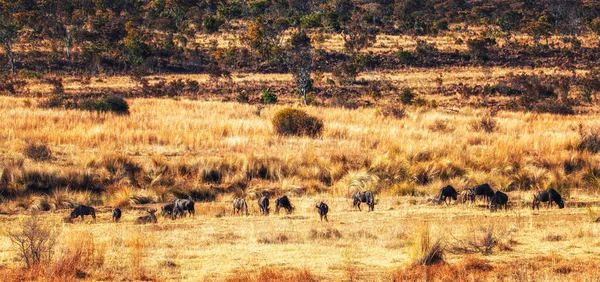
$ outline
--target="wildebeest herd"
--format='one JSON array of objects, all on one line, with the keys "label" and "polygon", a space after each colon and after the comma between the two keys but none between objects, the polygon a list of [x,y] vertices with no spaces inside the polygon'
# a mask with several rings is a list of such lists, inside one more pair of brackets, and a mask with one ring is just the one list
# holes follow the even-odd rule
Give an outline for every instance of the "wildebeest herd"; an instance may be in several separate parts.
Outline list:
[{"label": "wildebeest herd", "polygon": [[[498,190],[494,192],[494,191],[488,183],[482,184],[472,188],[468,188],[458,193],[455,188],[450,185],[441,188],[436,200],[434,201],[447,204],[453,200],[463,204],[468,203],[466,202],[474,203],[477,197],[482,197],[488,205],[491,211],[501,208],[508,209],[508,194]],[[564,208],[564,202],[560,194],[554,188],[550,188],[546,190],[536,192],[533,196],[532,209],[539,208],[540,202],[547,202],[547,207],[551,207],[554,201],[561,209]]]},{"label": "wildebeest herd", "polygon": [[[459,203],[475,203],[477,197],[483,198],[491,211],[504,208],[506,210],[508,207],[508,195],[500,191],[494,191],[489,184],[485,183],[474,187],[465,189],[459,193],[450,184],[441,188],[438,195],[431,201],[448,205],[453,200]],[[178,217],[191,216],[195,216],[195,202],[191,199],[177,199],[172,202],[166,204],[161,207],[161,215],[164,217],[169,217],[174,220]],[[539,209],[540,203],[546,202],[549,209],[554,201],[560,209],[564,208],[564,202],[560,194],[553,187],[546,190],[536,192],[533,196],[532,209]],[[373,191],[360,191],[353,194],[352,198],[353,202],[353,207],[361,211],[360,204],[365,203],[367,204],[369,211],[374,211],[374,207],[376,203]],[[95,223],[96,219],[96,213],[95,208],[83,205],[78,205],[65,219],[71,222],[79,216],[83,220],[85,215],[90,215]],[[244,198],[236,197],[232,202],[232,215],[240,214],[243,215],[248,215],[248,204]],[[291,203],[288,197],[284,195],[282,197],[275,199],[275,212],[279,214],[280,209],[284,209],[287,214],[291,214],[295,208]],[[141,224],[157,223],[158,221],[155,214],[157,209],[145,210],[148,214],[137,218],[134,223]],[[257,202],[260,214],[265,215],[269,215],[269,204],[270,200],[268,195],[264,195],[259,198]],[[329,206],[325,203],[321,201],[316,207],[321,221],[328,221],[327,215],[329,211]],[[115,207],[112,211],[112,220],[118,223],[122,215],[122,210]]]}]

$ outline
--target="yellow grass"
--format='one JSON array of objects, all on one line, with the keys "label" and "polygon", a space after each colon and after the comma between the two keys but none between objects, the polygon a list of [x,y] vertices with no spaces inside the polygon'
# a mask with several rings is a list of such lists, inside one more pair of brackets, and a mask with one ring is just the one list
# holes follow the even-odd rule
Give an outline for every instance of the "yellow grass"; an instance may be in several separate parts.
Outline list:
[{"label": "yellow grass", "polygon": [[[594,279],[583,275],[578,266],[568,264],[572,261],[583,263],[594,261],[600,251],[599,226],[588,221],[583,208],[572,208],[534,211],[519,208],[493,213],[478,207],[448,206],[433,206],[408,198],[386,197],[381,199],[374,213],[353,211],[350,202],[343,198],[291,198],[297,209],[293,215],[259,216],[255,201],[250,202],[251,216],[214,217],[219,209],[230,209],[229,199],[208,204],[197,204],[198,213],[195,218],[188,218],[175,221],[159,218],[159,224],[138,226],[132,224],[136,217],[143,214],[142,210],[126,209],[121,223],[111,223],[108,209],[100,211],[97,224],[90,224],[88,217],[84,222],[66,223],[58,226],[62,235],[57,248],[57,260],[64,254],[73,254],[73,245],[79,245],[78,240],[88,240],[85,256],[91,258],[91,262],[84,261],[78,267],[89,275],[89,279],[99,278],[117,281],[125,277],[148,277],[160,280],[194,281],[203,280],[221,281],[227,279],[252,277],[261,271],[306,269],[315,277],[321,280],[345,281],[351,276],[359,280],[387,281],[394,272],[410,266],[413,243],[420,234],[420,226],[427,224],[432,237],[442,238],[446,250],[445,261],[451,265],[460,265],[468,254],[453,250],[459,240],[475,236],[476,240],[484,235],[483,229],[493,227],[493,235],[503,247],[494,247],[490,255],[471,254],[487,261],[492,267],[499,268],[515,262],[543,265],[546,260],[549,264],[550,272],[544,268],[534,270],[542,281],[570,280],[575,278]],[[21,265],[13,259],[17,255],[6,237],[0,237],[0,263],[10,268],[16,268]],[[314,205],[317,200],[325,200],[331,208],[329,223],[319,222]],[[4,226],[17,226],[26,215],[3,215],[0,220]],[[504,276],[499,271],[485,274],[506,281],[516,281],[520,278],[514,273]],[[573,267],[572,273],[563,274],[552,271],[562,267]],[[42,218],[56,218],[68,211],[61,211],[57,214],[47,213]],[[550,241],[546,240],[548,234],[560,234],[560,240]],[[597,265],[582,273],[598,272]]]}]

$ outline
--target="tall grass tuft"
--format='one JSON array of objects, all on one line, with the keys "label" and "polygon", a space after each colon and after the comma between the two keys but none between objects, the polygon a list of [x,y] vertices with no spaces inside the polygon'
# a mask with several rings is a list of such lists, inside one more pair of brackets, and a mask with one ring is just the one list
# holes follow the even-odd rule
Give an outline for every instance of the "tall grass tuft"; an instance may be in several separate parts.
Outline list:
[{"label": "tall grass tuft", "polygon": [[424,223],[419,226],[415,235],[410,255],[412,263],[415,265],[431,265],[440,263],[444,263],[445,247],[441,238],[431,238],[431,232],[429,224]]}]

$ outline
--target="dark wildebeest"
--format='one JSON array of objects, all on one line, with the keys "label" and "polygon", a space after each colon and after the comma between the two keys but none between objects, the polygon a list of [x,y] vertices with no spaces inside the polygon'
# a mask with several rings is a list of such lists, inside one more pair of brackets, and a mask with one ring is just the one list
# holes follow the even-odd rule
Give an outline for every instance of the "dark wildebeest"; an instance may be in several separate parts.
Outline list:
[{"label": "dark wildebeest", "polygon": [[507,209],[508,199],[508,195],[500,191],[496,191],[496,192],[493,197],[491,202],[491,206],[490,209],[493,210],[497,209],[499,207],[501,210],[503,206],[506,211]]},{"label": "dark wildebeest", "polygon": [[564,208],[564,202],[561,196],[555,189],[551,188],[548,189],[543,191],[539,191],[534,194],[534,196],[532,204],[532,209],[536,209],[536,206],[539,211],[539,206],[541,202],[548,202],[547,207],[548,208],[552,206],[553,201],[558,205],[560,209]]},{"label": "dark wildebeest", "polygon": [[328,205],[323,202],[319,203],[321,204],[316,205],[316,207],[320,216],[320,217],[321,222],[324,218],[327,222],[328,221],[327,217],[328,209],[329,211]]},{"label": "dark wildebeest", "polygon": [[149,213],[149,215],[138,217],[135,222],[135,224],[140,224],[157,223],[157,219],[154,213],[157,211],[154,209],[151,210],[147,210],[147,213]]},{"label": "dark wildebeest", "polygon": [[[457,192],[454,187],[450,186],[452,185],[448,185],[440,189],[439,199],[439,203],[443,202],[447,204],[453,200],[457,201]],[[448,201],[446,200],[451,199]]]},{"label": "dark wildebeest", "polygon": [[188,211],[188,215],[194,216],[195,214],[195,204],[192,200],[186,199],[176,199],[173,205],[173,209],[172,216],[173,219],[176,218],[178,214],[182,217],[185,215],[185,211]]},{"label": "dark wildebeest", "polygon": [[233,201],[233,210],[232,215],[235,215],[238,211],[241,215],[244,211],[246,216],[247,214],[248,216],[248,207],[246,202],[245,199],[241,198],[235,198]]},{"label": "dark wildebeest", "polygon": [[359,192],[361,191],[354,193],[353,200],[353,207],[358,207],[359,211],[362,211],[360,207],[360,204],[364,202],[368,205],[369,209],[369,211],[374,211],[374,207],[375,203],[374,195],[372,191],[365,191]]},{"label": "dark wildebeest", "polygon": [[292,212],[294,208],[291,204],[287,196],[284,196],[275,200],[276,209],[276,213],[278,214],[280,208],[284,208],[288,214],[292,213]]},{"label": "dark wildebeest", "polygon": [[173,212],[174,205],[173,203],[169,203],[161,207],[161,214],[163,217],[170,216],[171,216]]},{"label": "dark wildebeest", "polygon": [[93,219],[94,223],[96,220],[95,209],[92,207],[87,206],[83,205],[78,205],[71,213],[69,218],[74,219],[80,216],[81,216],[82,221],[84,220],[84,216],[87,215],[91,215]]},{"label": "dark wildebeest", "polygon": [[485,197],[486,201],[486,202],[491,204],[491,201],[495,194],[493,190],[488,183],[486,183],[473,187],[475,188],[471,188],[474,192],[473,201],[472,199],[473,203],[475,199],[475,196],[481,196]]},{"label": "dark wildebeest", "polygon": [[268,215],[269,213],[269,199],[267,196],[263,196],[258,200],[258,204],[260,211],[263,215]]},{"label": "dark wildebeest", "polygon": [[120,220],[122,213],[121,209],[119,208],[114,208],[112,211],[112,218],[114,222],[118,222]]}]

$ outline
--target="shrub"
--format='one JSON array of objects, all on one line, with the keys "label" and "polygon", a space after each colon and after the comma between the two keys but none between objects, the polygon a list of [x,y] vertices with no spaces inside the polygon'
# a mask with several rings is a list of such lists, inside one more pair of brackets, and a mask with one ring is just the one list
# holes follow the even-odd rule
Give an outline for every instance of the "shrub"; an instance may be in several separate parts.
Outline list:
[{"label": "shrub", "polygon": [[115,96],[107,96],[97,99],[87,99],[78,106],[82,109],[90,111],[95,111],[100,113],[111,112],[120,115],[129,115],[129,106],[127,102],[122,98]]},{"label": "shrub", "polygon": [[301,19],[300,17],[300,23],[301,27],[306,28],[313,28],[320,27],[321,25],[321,14],[316,12],[302,17]]},{"label": "shrub", "polygon": [[19,256],[25,263],[28,268],[34,267],[44,263],[49,263],[52,258],[58,235],[56,231],[52,229],[47,225],[43,225],[43,221],[37,214],[33,214],[28,218],[27,218],[17,230],[9,231],[8,235],[13,245],[17,250]]},{"label": "shrub", "polygon": [[385,117],[392,117],[397,119],[401,119],[405,117],[406,113],[405,109],[400,105],[391,103],[386,105],[378,110],[378,113]]},{"label": "shrub", "polygon": [[470,54],[472,58],[476,60],[485,61],[489,59],[489,52],[488,47],[495,45],[496,41],[494,39],[486,38],[478,38],[476,39],[471,39],[467,40],[467,46]]},{"label": "shrub", "polygon": [[276,103],[278,99],[276,95],[268,89],[263,91],[261,97],[263,101],[263,103],[268,104],[272,104]]},{"label": "shrub", "polygon": [[277,134],[282,135],[291,135],[316,137],[321,135],[323,128],[323,122],[318,118],[309,115],[303,111],[298,109],[287,108],[277,112],[273,118],[272,123]]},{"label": "shrub", "polygon": [[25,156],[36,161],[47,161],[51,159],[52,158],[52,154],[50,148],[45,144],[30,143],[25,147],[24,152]]},{"label": "shrub", "polygon": [[475,131],[482,131],[488,133],[494,132],[496,130],[497,124],[494,118],[488,115],[487,115],[477,120],[471,122],[471,128]]},{"label": "shrub", "polygon": [[402,103],[406,105],[408,105],[412,104],[413,100],[416,97],[410,88],[403,88],[401,92],[400,98]]},{"label": "shrub", "polygon": [[560,101],[554,98],[549,98],[535,104],[534,110],[539,113],[549,113],[561,115],[571,115],[575,114],[573,107],[569,104]]},{"label": "shrub", "polygon": [[581,124],[578,131],[580,138],[579,144],[577,144],[577,150],[582,151],[587,151],[595,154],[596,153],[600,152],[600,127],[592,128],[585,130]]}]

